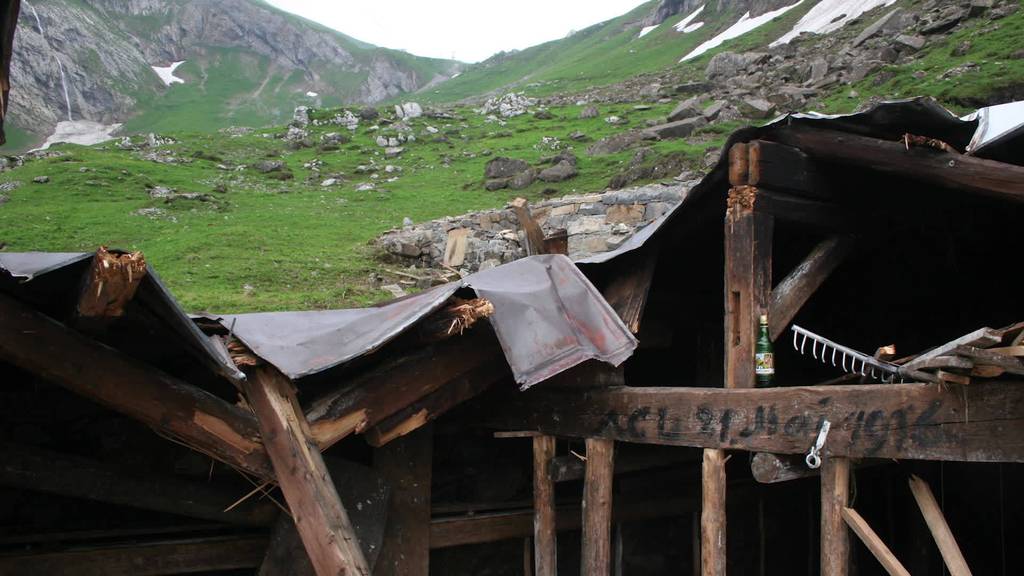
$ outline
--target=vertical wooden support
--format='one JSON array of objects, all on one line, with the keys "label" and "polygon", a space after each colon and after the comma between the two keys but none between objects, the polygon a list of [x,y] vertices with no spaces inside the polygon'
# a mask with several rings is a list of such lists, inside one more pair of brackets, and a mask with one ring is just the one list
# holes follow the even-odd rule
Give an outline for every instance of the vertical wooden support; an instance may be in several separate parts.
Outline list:
[{"label": "vertical wooden support", "polygon": [[718,449],[705,449],[703,453],[702,476],[701,546],[701,576],[726,576],[726,494],[725,451]]},{"label": "vertical wooden support", "polygon": [[533,438],[534,539],[535,547],[534,559],[536,576],[555,576],[557,569],[556,520],[554,489],[554,482],[549,472],[550,463],[555,455],[555,438],[551,436],[538,436]]},{"label": "vertical wooden support", "polygon": [[588,438],[586,442],[587,454],[582,511],[582,522],[583,526],[581,572],[582,576],[610,576],[611,566],[611,533],[612,483],[614,472],[614,440]]},{"label": "vertical wooden support", "polygon": [[265,447],[274,469],[276,477],[290,509],[296,527],[316,572],[320,576],[344,574],[352,576],[369,576],[368,566],[319,450],[312,438],[308,423],[298,403],[292,383],[285,376],[269,365],[252,368],[243,384],[247,396],[258,421]]},{"label": "vertical wooden support", "polygon": [[427,576],[429,572],[430,518],[433,438],[433,425],[429,424],[374,450],[374,466],[391,487],[387,521],[381,552],[374,570],[375,576]]},{"label": "vertical wooden support", "polygon": [[938,547],[951,576],[971,576],[971,572],[942,512],[927,482],[913,474],[909,480],[911,490]]},{"label": "vertical wooden support", "polygon": [[774,220],[773,216],[753,210],[757,189],[749,186],[730,189],[725,223],[725,363],[726,388],[746,388],[755,386],[755,370],[754,359],[759,317],[768,313],[772,283],[772,243]]},{"label": "vertical wooden support", "polygon": [[849,572],[849,533],[843,517],[843,510],[848,506],[849,492],[850,459],[841,457],[828,457],[823,460],[821,476],[821,576],[847,576]]}]

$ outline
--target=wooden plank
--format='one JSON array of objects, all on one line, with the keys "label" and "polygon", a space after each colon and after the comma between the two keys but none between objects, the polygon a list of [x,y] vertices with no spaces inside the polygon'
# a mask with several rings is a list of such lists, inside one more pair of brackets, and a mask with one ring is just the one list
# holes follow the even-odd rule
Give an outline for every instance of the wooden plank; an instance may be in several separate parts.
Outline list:
[{"label": "wooden plank", "polygon": [[132,252],[110,251],[105,247],[99,247],[86,274],[75,310],[76,325],[89,329],[100,328],[123,315],[125,308],[134,296],[139,284],[147,273],[146,262],[141,252]]},{"label": "wooden plank", "polygon": [[555,455],[555,438],[551,436],[540,436],[533,438],[533,477],[534,521],[533,541],[535,549],[534,555],[534,573],[538,576],[555,576],[557,572],[556,513],[554,482],[549,473],[549,465]]},{"label": "wooden plank", "polygon": [[325,449],[351,434],[361,432],[439,389],[456,378],[484,366],[492,366],[498,375],[508,368],[501,349],[493,339],[456,337],[392,361],[388,361],[349,381],[342,387],[314,401],[307,412],[314,438]]},{"label": "wooden plank", "polygon": [[702,477],[701,547],[701,576],[726,576],[726,480],[725,463],[727,459],[723,450],[706,448],[703,452]]},{"label": "wooden plank", "polygon": [[[804,455],[772,454],[758,451],[751,460],[751,472],[755,480],[760,483],[770,484],[805,478],[818,477],[821,473],[821,468],[811,469],[806,464]],[[858,468],[873,466],[886,463],[886,460],[859,460],[856,464]]]},{"label": "wooden plank", "polygon": [[156,542],[107,544],[98,547],[24,554],[0,555],[0,574],[20,575],[57,574],[64,576],[162,576],[172,574],[203,573],[253,568],[259,565],[267,540],[265,536],[228,537],[220,537]]},{"label": "wooden plank", "polygon": [[853,508],[844,508],[842,512],[843,517],[847,524],[861,540],[890,576],[910,576],[910,574],[893,554],[881,539],[860,515]]},{"label": "wooden plank", "polygon": [[931,148],[915,146],[908,147],[901,141],[889,141],[841,132],[791,125],[772,132],[773,141],[799,148],[811,157],[840,164],[857,166],[884,174],[890,174],[950,189],[956,189],[1005,201],[1024,202],[1024,167],[963,155],[952,154]]},{"label": "wooden plank", "polygon": [[545,246],[545,242],[544,235],[540,227],[531,215],[527,200],[524,198],[516,198],[509,204],[515,213],[526,238],[527,255],[535,255],[544,254]]},{"label": "wooden plank", "polygon": [[841,512],[849,505],[849,485],[851,465],[849,459],[842,457],[828,457],[823,460],[821,475],[821,544],[820,548],[822,576],[848,576],[850,551],[848,532]]},{"label": "wooden plank", "polygon": [[769,307],[769,332],[773,340],[778,339],[799,311],[831,274],[845,259],[852,251],[857,242],[853,237],[844,235],[834,235],[825,239],[813,248],[806,258],[795,268],[771,291]]},{"label": "wooden plank", "polygon": [[979,381],[966,388],[935,384],[853,385],[743,389],[648,387],[621,387],[580,391],[544,390],[542,386],[519,394],[495,395],[494,402],[501,407],[479,417],[493,427],[516,426],[557,436],[583,438],[602,437],[627,442],[796,454],[805,454],[814,441],[822,420],[828,419],[832,426],[824,451],[830,455],[863,458],[930,459],[955,461],[1024,462],[1024,386],[1010,381]]},{"label": "wooden plank", "polygon": [[958,346],[954,349],[953,353],[960,356],[964,356],[971,359],[974,365],[982,365],[995,366],[1000,368],[1005,372],[1018,375],[1024,375],[1024,362],[1014,356],[1004,354],[994,350],[987,350],[971,346]]},{"label": "wooden plank", "polygon": [[626,256],[630,260],[620,268],[620,272],[614,276],[602,293],[608,303],[616,312],[633,334],[637,334],[640,329],[640,324],[648,299],[650,287],[658,258],[658,250],[656,245],[645,248],[637,254]]},{"label": "wooden plank", "polygon": [[988,348],[1000,344],[1001,340],[1001,335],[999,331],[988,328],[981,328],[970,333],[921,354],[903,365],[908,369],[913,370],[930,359],[951,354],[960,346],[970,346],[978,348]]},{"label": "wooden plank", "polygon": [[582,507],[582,546],[581,573],[587,576],[610,576],[611,564],[612,485],[614,474],[614,441],[600,438],[586,438],[587,456]]},{"label": "wooden plank", "polygon": [[0,446],[0,484],[25,490],[43,492],[195,518],[245,526],[266,526],[272,523],[280,511],[271,501],[253,497],[225,512],[240,496],[235,490],[222,489],[214,484],[189,481],[169,475],[155,475],[136,470],[122,470],[94,460],[44,449],[2,442]]},{"label": "wooden plank", "polygon": [[[534,513],[532,509],[483,514],[476,513],[463,516],[432,519],[430,525],[430,548],[437,549],[530,537],[533,532]],[[681,516],[694,511],[699,504],[690,498],[624,500],[620,498],[613,503],[612,521],[617,522],[635,522],[660,518]],[[563,506],[557,508],[556,528],[559,532],[578,530],[582,527],[582,511],[580,506]]]},{"label": "wooden plank", "polygon": [[215,396],[163,373],[151,366],[135,360],[78,333],[5,295],[0,295],[0,358],[29,372],[137,420],[210,456],[263,478],[273,477],[270,463],[262,446],[256,421],[251,414]]},{"label": "wooden plank", "polygon": [[[617,446],[614,467],[616,475],[675,465],[684,462],[695,462],[694,452],[685,450],[680,450],[675,447],[644,445]],[[570,454],[553,458],[549,464],[548,468],[551,479],[556,483],[579,480],[584,477],[586,463],[577,456]]]},{"label": "wooden plank", "polygon": [[375,576],[426,576],[429,571],[429,551],[431,547],[431,495],[433,440],[433,425],[427,425],[374,451],[374,467],[387,481],[391,488],[391,495],[383,544],[374,571]]},{"label": "wooden plank", "polygon": [[951,576],[971,576],[971,572],[941,509],[926,481],[915,475],[910,475],[909,484],[913,495],[938,547]]},{"label": "wooden plank", "polygon": [[[495,370],[493,366],[483,366],[456,378],[436,391],[383,419],[376,425],[368,429],[364,435],[370,446],[379,447],[397,438],[408,434],[433,421],[453,408],[478,395],[499,381],[512,378]],[[510,381],[510,387],[515,384]]]},{"label": "wooden plank", "polygon": [[288,503],[296,527],[316,572],[320,576],[341,574],[369,576],[368,565],[323,459],[313,438],[290,381],[273,367],[265,365],[249,369],[243,388],[257,418],[278,483]]},{"label": "wooden plank", "polygon": [[748,184],[749,178],[748,174],[749,172],[748,165],[749,161],[748,146],[746,143],[736,143],[730,148],[728,153],[729,163],[729,181],[731,186],[744,186]]},{"label": "wooden plank", "polygon": [[798,149],[773,142],[763,141],[753,141],[748,144],[748,177],[747,184],[758,187],[791,192],[812,197],[827,198],[830,193],[814,163],[807,155]]},{"label": "wooden plank", "polygon": [[752,210],[756,191],[749,186],[730,189],[725,224],[725,382],[726,388],[746,388],[755,386],[755,345],[760,315],[769,313],[769,300],[772,283],[772,244],[774,221],[772,216]]}]

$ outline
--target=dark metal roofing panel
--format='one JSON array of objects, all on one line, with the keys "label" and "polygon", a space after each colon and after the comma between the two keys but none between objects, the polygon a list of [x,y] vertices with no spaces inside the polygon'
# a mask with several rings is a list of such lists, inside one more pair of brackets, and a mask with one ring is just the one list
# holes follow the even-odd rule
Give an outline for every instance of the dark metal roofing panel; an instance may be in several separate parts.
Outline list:
[{"label": "dark metal roofing panel", "polygon": [[480,296],[491,301],[495,309],[491,321],[517,382],[525,389],[589,359],[598,359],[617,366],[627,359],[637,346],[637,341],[596,289],[564,255],[548,255],[527,258],[472,275],[464,281]]},{"label": "dark metal roofing panel", "polygon": [[0,269],[12,277],[20,281],[26,282],[46,273],[93,257],[93,253],[58,253],[36,252],[12,253],[0,252]]},{"label": "dark metal roofing panel", "polygon": [[220,316],[218,320],[255,353],[290,377],[296,379],[320,372],[373,352],[440,307],[462,286],[460,282],[454,282],[375,307],[341,310],[258,313]]}]

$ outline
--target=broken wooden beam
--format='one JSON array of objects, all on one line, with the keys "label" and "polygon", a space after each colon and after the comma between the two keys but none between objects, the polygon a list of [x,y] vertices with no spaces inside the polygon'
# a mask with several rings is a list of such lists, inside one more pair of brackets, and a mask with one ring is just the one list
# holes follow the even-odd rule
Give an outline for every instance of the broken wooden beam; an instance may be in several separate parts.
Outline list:
[{"label": "broken wooden beam", "polygon": [[374,449],[374,468],[388,483],[391,488],[391,497],[388,505],[386,526],[381,551],[374,570],[375,576],[426,576],[429,572],[429,551],[432,545],[431,524],[431,493],[433,446],[433,425],[427,425],[380,448]]},{"label": "broken wooden beam", "polygon": [[90,329],[99,328],[123,316],[127,304],[132,300],[141,281],[147,273],[146,262],[141,252],[110,251],[105,247],[99,247],[88,270],[85,274],[81,291],[75,309],[75,324]]},{"label": "broken wooden beam", "polygon": [[981,328],[945,344],[938,346],[919,355],[903,365],[909,370],[914,370],[927,361],[937,357],[952,354],[959,346],[968,346],[978,348],[987,348],[999,345],[1003,339],[1000,331],[989,328]]},{"label": "broken wooden beam", "polygon": [[0,555],[0,574],[59,574],[65,576],[163,576],[169,574],[204,573],[249,569],[258,566],[267,542],[266,536],[225,536],[145,542],[119,542],[83,548]]},{"label": "broken wooden beam", "polygon": [[970,192],[1000,200],[1019,203],[1024,201],[1024,167],[965,155],[954,154],[924,147],[909,147],[902,141],[890,141],[842,132],[795,125],[790,125],[774,131],[771,136],[774,141],[798,148],[811,157],[839,164],[859,166],[869,170],[917,180],[923,183]]},{"label": "broken wooden beam", "polygon": [[971,576],[971,572],[941,509],[926,481],[915,475],[911,475],[909,482],[910,488],[921,512],[938,547],[947,568],[952,576]]},{"label": "broken wooden beam", "polygon": [[508,370],[502,351],[494,339],[454,338],[392,361],[387,361],[350,380],[337,390],[315,400],[307,412],[313,435],[321,447],[325,449],[351,434],[364,431],[437,390],[457,378],[482,367],[491,366],[497,375]]},{"label": "broken wooden beam", "polygon": [[612,511],[612,486],[614,475],[614,441],[601,438],[586,438],[586,453],[587,457],[582,506],[582,544],[581,573],[590,576],[611,576],[611,533]]},{"label": "broken wooden beam", "polygon": [[513,200],[510,205],[517,217],[526,239],[527,256],[545,254],[545,238],[540,226],[537,223],[532,216],[529,207],[528,200],[520,197]]},{"label": "broken wooden beam", "polygon": [[832,273],[846,258],[857,244],[854,238],[846,235],[835,235],[827,238],[814,247],[805,259],[771,290],[770,301],[768,308],[769,330],[772,340],[778,339],[799,311]]},{"label": "broken wooden beam", "polygon": [[263,478],[272,478],[272,470],[260,440],[259,430],[251,414],[212,395],[82,335],[5,295],[0,295],[0,358],[48,381],[52,382],[135,419],[216,459]]},{"label": "broken wooden beam", "polygon": [[848,458],[831,456],[824,459],[821,468],[821,535],[820,556],[821,576],[847,576],[849,572],[850,547],[847,528],[842,513],[849,503],[851,462]]},{"label": "broken wooden beam", "polygon": [[555,505],[555,487],[548,468],[555,455],[555,438],[551,436],[541,436],[533,438],[533,473],[534,527],[533,535],[534,547],[534,573],[538,576],[556,576],[557,572],[556,512]]},{"label": "broken wooden beam", "polygon": [[799,454],[805,454],[816,438],[821,422],[827,418],[832,424],[824,452],[833,456],[990,462],[1024,462],[1024,385],[1007,381],[978,381],[968,387],[928,384],[851,385],[741,389],[662,387],[620,387],[579,391],[534,389],[518,394],[494,395],[500,408],[480,417],[482,421],[495,428],[519,427],[564,437],[602,437],[626,442]]},{"label": "broken wooden beam", "polygon": [[256,416],[279,485],[287,501],[298,532],[314,568],[319,576],[343,574],[354,576],[369,576],[369,568],[346,512],[298,402],[293,384],[273,366],[264,365],[249,370],[242,386]]},{"label": "broken wooden beam", "polygon": [[504,379],[511,380],[511,376],[495,370],[493,366],[482,366],[457,377],[452,381],[395,413],[383,419],[363,433],[370,446],[380,447],[395,439],[410,433],[433,421],[453,408],[478,395],[496,383]]},{"label": "broken wooden beam", "polygon": [[213,484],[193,482],[171,476],[162,476],[118,469],[91,459],[35,447],[4,443],[0,447],[3,458],[0,462],[0,485],[31,491],[43,492],[195,518],[245,526],[266,526],[271,524],[281,511],[270,501],[252,498],[229,510],[230,506],[238,500],[238,494],[233,490],[224,490]]},{"label": "broken wooden beam", "polygon": [[748,143],[748,178],[746,184],[757,187],[789,192],[811,197],[826,198],[831,195],[814,163],[806,154],[798,149],[773,142],[756,140]]},{"label": "broken wooden beam", "polygon": [[738,187],[730,190],[725,221],[725,280],[725,387],[730,388],[747,388],[755,385],[755,343],[760,315],[768,314],[769,300],[772,283],[772,246],[774,217],[753,210],[756,190],[750,187]]},{"label": "broken wooden beam", "polygon": [[842,511],[843,519],[875,557],[890,576],[910,576],[910,574],[865,520],[854,509],[846,507]]},{"label": "broken wooden beam", "polygon": [[602,295],[619,316],[633,335],[639,333],[641,320],[647,304],[651,284],[658,259],[658,245],[655,244],[633,254],[621,256],[627,262],[622,265],[621,272],[613,277],[602,291]]},{"label": "broken wooden beam", "polygon": [[1000,352],[996,350],[988,350],[972,346],[966,346],[960,345],[953,350],[953,354],[970,359],[972,365],[968,368],[973,368],[980,365],[998,367],[1005,373],[1009,373],[1017,375],[1024,375],[1024,363],[1017,357]]}]

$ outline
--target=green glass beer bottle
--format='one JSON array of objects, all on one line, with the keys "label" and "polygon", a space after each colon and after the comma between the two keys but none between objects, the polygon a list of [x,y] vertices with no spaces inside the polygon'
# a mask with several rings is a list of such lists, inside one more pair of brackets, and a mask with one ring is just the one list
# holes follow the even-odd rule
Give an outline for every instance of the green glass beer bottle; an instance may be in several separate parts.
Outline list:
[{"label": "green glass beer bottle", "polygon": [[759,332],[755,347],[755,363],[756,385],[758,388],[774,386],[774,360],[772,344],[769,333],[767,315],[760,315]]}]

